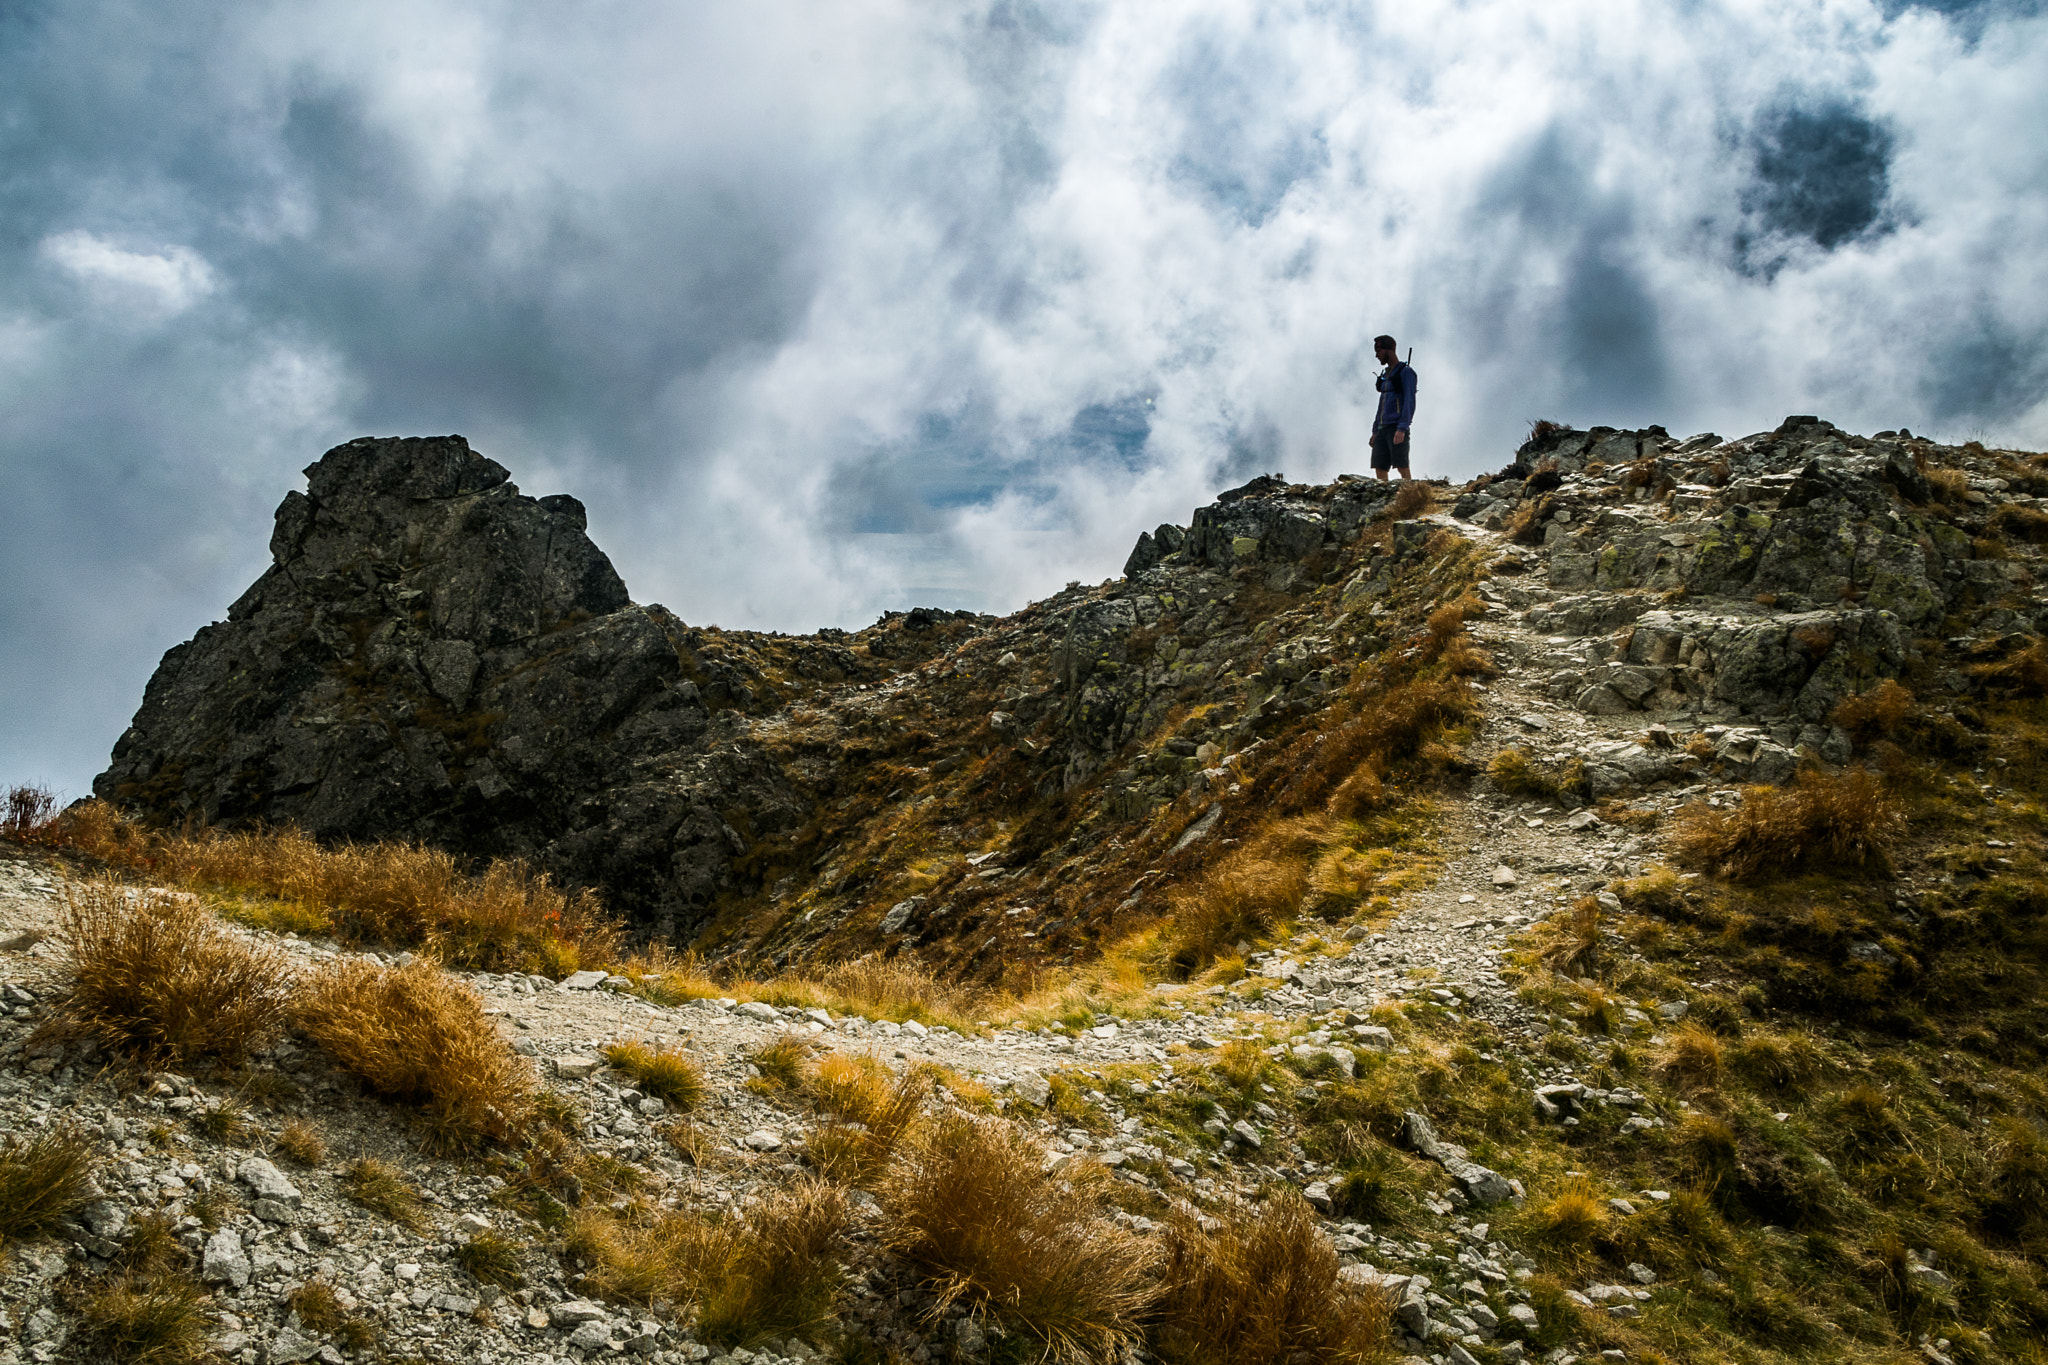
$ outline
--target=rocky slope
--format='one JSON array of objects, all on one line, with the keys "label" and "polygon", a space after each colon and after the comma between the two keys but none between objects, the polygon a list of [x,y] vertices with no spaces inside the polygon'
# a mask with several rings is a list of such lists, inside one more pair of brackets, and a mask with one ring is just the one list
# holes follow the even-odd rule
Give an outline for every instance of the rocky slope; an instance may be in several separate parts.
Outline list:
[{"label": "rocky slope", "polygon": [[[105,791],[163,815],[336,812],[434,716],[469,717],[472,761],[413,791],[395,777],[375,823],[328,832],[427,834],[532,854],[754,970],[881,948],[984,977],[1089,953],[1148,923],[1260,831],[1368,662],[1422,658],[1442,604],[1472,593],[1466,629],[1493,664],[1406,831],[1379,829],[1403,875],[1316,893],[1301,925],[1243,946],[1243,969],[954,1031],[727,998],[674,1003],[620,979],[471,976],[508,1038],[580,1112],[577,1139],[665,1208],[732,1208],[799,1175],[820,1113],[753,1074],[754,1049],[793,1028],[825,1047],[953,1068],[962,1105],[977,1082],[1058,1161],[1107,1165],[1124,1225],[1150,1236],[1175,1207],[1216,1213],[1282,1185],[1304,1190],[1349,1278],[1390,1296],[1400,1349],[1437,1365],[1602,1358],[2016,1360],[2047,1322],[2013,1154],[2037,1124],[2039,819],[2025,712],[1998,699],[2048,690],[2037,578],[2048,477],[2037,457],[1851,434],[1802,418],[1735,443],[1646,432],[1542,430],[1501,473],[1405,508],[1362,479],[1315,488],[1264,479],[1141,539],[1122,580],[1069,591],[1001,621],[910,615],[843,638],[794,639],[687,629],[657,609],[613,604],[601,560],[553,509],[468,473],[412,495],[423,447],[344,447],[325,460],[390,501],[297,531],[234,618],[167,660]],[[38,1030],[65,972],[50,932],[63,869],[19,849],[0,871],[0,1122],[16,1134],[71,1121],[94,1133],[103,1201],[0,1281],[16,1360],[74,1359],[75,1301],[143,1213],[169,1211],[216,1298],[218,1347],[241,1364],[348,1357],[348,1343],[295,1317],[290,1295],[310,1279],[337,1285],[391,1360],[710,1359],[685,1313],[589,1299],[573,1249],[501,1197],[487,1166],[429,1159],[398,1113],[292,1041],[257,1061],[293,1082],[233,1137],[207,1122],[247,1077],[137,1076]],[[1740,786],[1887,756],[1838,704],[1895,675],[1919,692],[1911,746],[1928,821],[1887,878],[1740,888],[1661,870],[1678,810],[1734,807]],[[985,1361],[995,1346],[873,1246],[863,1205],[834,1321],[846,1358]],[[674,1117],[599,1060],[606,1042],[687,1039],[712,1081],[684,1147],[666,1137]],[[611,865],[574,861],[640,810],[656,828],[698,798],[721,824],[695,864],[675,853],[687,818]],[[356,1155],[387,1159],[426,1195],[425,1224],[410,1228],[347,1197],[339,1172]],[[1393,1183],[1415,1197],[1361,1218],[1342,1184],[1389,1141],[1413,1154]],[[458,1254],[487,1225],[522,1243],[516,1288],[476,1282]],[[212,744],[237,743],[234,773],[321,754],[321,780],[283,792],[235,782]],[[463,701],[437,694],[427,663],[448,639],[477,648]],[[274,1151],[287,1117],[319,1123],[331,1155],[299,1170]],[[1484,769],[1510,749],[1548,778],[1541,796],[1504,789]],[[652,683],[608,692],[615,641],[660,638],[637,652]],[[1597,1238],[1573,1252],[1546,1218],[1581,1193]],[[455,587],[510,579],[533,608],[464,606]],[[631,718],[697,715],[705,721],[631,751]],[[1971,946],[1999,906],[2014,916],[1991,958]],[[1794,933],[1769,939],[1771,902],[1807,908]],[[589,763],[517,767],[528,742]],[[576,795],[586,846],[549,823]],[[289,940],[304,964],[362,949]],[[483,762],[508,785],[489,797],[472,780]],[[815,1354],[793,1340],[766,1345],[766,1360]],[[563,716],[624,717],[572,736]]]},{"label": "rocky slope", "polygon": [[1542,429],[1501,473],[1458,490],[1452,518],[1386,521],[1392,486],[1350,477],[1316,488],[1263,477],[1140,539],[1120,580],[1066,591],[1001,620],[922,610],[888,616],[866,631],[795,637],[689,627],[661,607],[632,605],[570,498],[528,499],[460,439],[352,442],[327,454],[279,508],[273,566],[219,622],[167,655],[96,793],[157,820],[295,822],[324,837],[420,839],[483,856],[523,855],[570,884],[601,887],[613,908],[656,936],[773,964],[919,946],[965,974],[1075,958],[1161,909],[1176,849],[1257,814],[1245,777],[1308,732],[1361,662],[1410,650],[1429,610],[1479,580],[1494,611],[1526,628],[1510,658],[1573,714],[1713,730],[1710,757],[1626,745],[1584,755],[1590,797],[1711,771],[1725,779],[1783,780],[1806,752],[1839,764],[1849,742],[1828,720],[1838,701],[1921,660],[1964,697],[2037,638],[2043,608],[2032,570],[2048,475],[2013,454],[1933,446],[1898,432],[1863,439],[1807,417],[1733,442],[1644,431]]}]

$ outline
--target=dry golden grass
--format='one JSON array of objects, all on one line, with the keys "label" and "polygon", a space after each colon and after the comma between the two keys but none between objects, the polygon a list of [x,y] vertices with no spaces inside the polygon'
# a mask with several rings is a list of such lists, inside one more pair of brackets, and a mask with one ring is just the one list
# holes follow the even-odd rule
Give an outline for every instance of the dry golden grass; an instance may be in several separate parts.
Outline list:
[{"label": "dry golden grass", "polygon": [[812,1056],[816,1049],[807,1036],[790,1031],[785,1031],[749,1054],[749,1060],[761,1074],[761,1079],[773,1086],[788,1089],[797,1088],[802,1084]]},{"label": "dry golden grass", "polygon": [[406,1227],[416,1230],[424,1226],[423,1206],[417,1194],[396,1169],[374,1158],[364,1157],[351,1162],[344,1170],[341,1184],[351,1198],[364,1207],[381,1214]]},{"label": "dry golden grass", "polygon": [[480,1283],[493,1284],[507,1288],[515,1288],[521,1283],[519,1243],[495,1230],[488,1229],[477,1233],[456,1249],[455,1262]]},{"label": "dry golden grass", "polygon": [[1554,916],[1537,927],[1533,937],[1539,942],[1538,959],[1554,970],[1572,977],[1585,977],[1596,973],[1601,965],[1603,941],[1603,911],[1595,896],[1581,896],[1572,905],[1569,914]]},{"label": "dry golden grass", "polygon": [[47,1129],[30,1136],[12,1135],[0,1142],[0,1245],[52,1231],[58,1224],[95,1197],[91,1178],[92,1142],[83,1132],[67,1126]]},{"label": "dry golden grass", "polygon": [[1549,1196],[1532,1202],[1516,1221],[1521,1229],[1567,1263],[1581,1263],[1592,1256],[1597,1243],[1606,1235],[1610,1219],[1606,1202],[1598,1190],[1582,1177],[1569,1181]]},{"label": "dry golden grass", "polygon": [[1914,693],[1894,679],[1887,679],[1865,692],[1845,698],[1837,705],[1830,718],[1832,723],[1863,739],[1894,734],[1911,717],[1915,704]]},{"label": "dry golden grass", "polygon": [[2014,504],[2006,504],[1993,514],[1989,523],[1992,530],[2001,536],[2036,543],[2048,541],[2048,514]]},{"label": "dry golden grass", "polygon": [[298,830],[182,833],[149,833],[102,801],[77,804],[45,826],[46,841],[183,886],[261,901],[240,911],[268,927],[310,931],[317,926],[348,940],[416,947],[458,966],[486,970],[543,972],[557,977],[617,954],[620,932],[591,892],[566,893],[518,861],[499,861],[472,875],[450,854],[421,846],[385,843],[324,848]]},{"label": "dry golden grass", "polygon": [[1659,1063],[1660,1071],[1674,1087],[1683,1093],[1694,1094],[1713,1089],[1721,1083],[1726,1067],[1723,1047],[1719,1038],[1709,1031],[1696,1025],[1687,1025],[1670,1037]]},{"label": "dry golden grass", "polygon": [[147,1062],[188,1065],[206,1057],[233,1064],[273,1037],[283,1024],[292,968],[280,952],[252,946],[224,927],[190,895],[124,888],[108,879],[66,885],[60,932],[68,945],[72,978],[58,1005],[63,1016],[109,1049]]},{"label": "dry golden grass", "polygon": [[1727,1068],[1756,1088],[1775,1094],[1796,1093],[1811,1087],[1828,1070],[1825,1056],[1811,1038],[1803,1033],[1782,1034],[1751,1030],[1728,1051]]},{"label": "dry golden grass", "polygon": [[1184,970],[1194,970],[1241,941],[1258,942],[1296,914],[1309,883],[1310,869],[1303,857],[1272,853],[1261,847],[1247,847],[1233,852],[1211,866],[1198,880],[1170,894],[1173,919],[1172,961]]},{"label": "dry golden grass", "polygon": [[1902,809],[1877,772],[1852,768],[1836,775],[1802,772],[1793,787],[1745,786],[1741,807],[1731,811],[1714,810],[1699,802],[1679,812],[1670,843],[1681,859],[1709,869],[1723,878],[1745,879],[1781,875],[1808,867],[1889,870],[1891,846],[1905,831]]},{"label": "dry golden grass", "polygon": [[529,1066],[514,1054],[486,1015],[477,993],[423,957],[390,969],[359,960],[337,963],[312,975],[293,1007],[294,1021],[342,1065],[382,1096],[416,1108],[430,1147],[443,1152],[509,1141],[525,1128],[532,1114],[534,1081]]},{"label": "dry golden grass", "polygon": [[686,1052],[672,1048],[653,1049],[640,1041],[613,1043],[603,1050],[610,1065],[633,1078],[642,1091],[659,1097],[681,1111],[693,1109],[703,1103],[705,1083],[701,1070]]},{"label": "dry golden grass", "polygon": [[276,1149],[295,1164],[305,1167],[316,1167],[325,1159],[326,1151],[325,1144],[319,1133],[311,1124],[299,1119],[291,1119],[284,1124],[276,1141]]},{"label": "dry golden grass", "polygon": [[1281,1360],[1323,1365],[1379,1359],[1389,1340],[1390,1305],[1384,1295],[1340,1282],[1338,1256],[1298,1191],[1279,1189],[1255,1210],[1240,1205],[1226,1206],[1217,1229],[1206,1232],[1193,1216],[1182,1211],[1168,1220],[1157,1345],[1162,1359],[1207,1365],[1260,1365]]},{"label": "dry golden grass", "polygon": [[1418,480],[1401,480],[1388,506],[1385,515],[1390,520],[1403,520],[1412,518],[1427,511],[1432,501],[1432,492],[1428,485]]},{"label": "dry golden grass", "polygon": [[646,1223],[621,1222],[588,1208],[575,1214],[569,1239],[570,1250],[594,1265],[584,1284],[591,1292],[639,1304],[665,1297],[696,1308],[698,1334],[725,1347],[738,1346],[792,1333],[810,1336],[827,1320],[840,1278],[835,1258],[841,1244],[846,1218],[845,1192],[822,1182],[807,1179],[780,1190],[729,1220],[716,1222],[685,1213],[668,1213]]},{"label": "dry golden grass", "polygon": [[1930,467],[1925,470],[1925,475],[1938,501],[1951,503],[1962,501],[1970,491],[1969,476],[1965,470],[1947,467]]},{"label": "dry golden grass", "polygon": [[79,1323],[71,1344],[82,1353],[74,1358],[112,1365],[191,1365],[213,1357],[208,1338],[215,1321],[210,1293],[184,1271],[167,1269],[153,1273],[121,1276],[88,1289],[78,1300]]},{"label": "dry golden grass", "polygon": [[814,1132],[806,1142],[806,1153],[814,1165],[828,1177],[849,1184],[866,1185],[883,1171],[919,1119],[934,1082],[930,1072],[914,1067],[897,1076],[876,1058],[833,1052],[821,1058],[811,1074],[810,1086],[815,1103],[837,1121]]},{"label": "dry golden grass", "polygon": [[1972,665],[1967,670],[1995,693],[2018,698],[2039,698],[2048,695],[2048,648],[2038,640],[2000,660]]},{"label": "dry golden grass", "polygon": [[955,1114],[944,1119],[901,1157],[882,1183],[882,1239],[888,1247],[918,1268],[937,1299],[931,1311],[936,1318],[958,1303],[1041,1346],[1052,1358],[1112,1361],[1139,1339],[1141,1320],[1156,1293],[1148,1278],[1155,1255],[1141,1240],[1101,1218],[1084,1196],[1042,1172],[1043,1153],[1032,1140],[1003,1121]]}]

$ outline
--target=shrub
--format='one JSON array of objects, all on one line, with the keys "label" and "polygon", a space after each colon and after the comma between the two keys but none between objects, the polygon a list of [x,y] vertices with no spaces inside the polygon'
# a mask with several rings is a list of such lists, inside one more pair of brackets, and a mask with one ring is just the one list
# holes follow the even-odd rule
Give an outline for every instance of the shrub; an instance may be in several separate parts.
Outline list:
[{"label": "shrub", "polygon": [[107,1048],[152,1064],[190,1064],[208,1056],[233,1064],[274,1036],[282,1025],[292,971],[281,952],[253,947],[217,922],[191,895],[126,889],[107,879],[67,886],[60,930],[69,945],[72,980],[58,1002],[59,1012]]},{"label": "shrub", "polygon": [[1681,859],[1706,867],[1725,878],[1754,878],[1819,867],[1889,870],[1891,845],[1905,830],[1899,802],[1886,790],[1882,777],[1866,769],[1850,769],[1836,775],[1802,771],[1793,787],[1748,786],[1739,809],[1725,812],[1696,802],[1679,813],[1671,840]]},{"label": "shrub", "polygon": [[364,1157],[351,1162],[343,1171],[342,1186],[351,1198],[364,1207],[381,1214],[406,1227],[417,1230],[425,1225],[420,1198],[396,1169],[374,1158]]},{"label": "shrub", "polygon": [[661,1098],[680,1110],[693,1109],[702,1103],[706,1088],[702,1072],[688,1055],[679,1049],[667,1048],[655,1050],[640,1042],[622,1042],[608,1045],[603,1052],[610,1065],[633,1078],[643,1091]]},{"label": "shrub", "polygon": [[441,1151],[472,1149],[484,1143],[509,1141],[524,1128],[533,1111],[531,1071],[497,1032],[474,991],[422,957],[389,969],[355,959],[329,967],[311,977],[293,1011],[298,1025],[342,1065],[380,1095],[417,1108],[431,1148]]},{"label": "shrub", "polygon": [[5,799],[4,810],[0,810],[0,830],[15,836],[29,835],[39,830],[54,817],[57,807],[56,795],[46,787],[39,785],[16,785],[9,789]]},{"label": "shrub", "polygon": [[685,1213],[670,1213],[644,1225],[621,1223],[586,1209],[574,1217],[571,1249],[594,1264],[587,1283],[594,1292],[643,1304],[664,1296],[695,1307],[697,1333],[723,1346],[738,1346],[778,1336],[815,1333],[827,1319],[840,1276],[834,1258],[842,1243],[846,1214],[844,1192],[822,1182],[807,1179],[771,1195],[733,1219],[718,1223]]},{"label": "shrub", "polygon": [[95,1198],[90,1173],[92,1141],[83,1132],[69,1127],[53,1127],[30,1136],[12,1135],[0,1142],[0,1245],[52,1231],[57,1224]]},{"label": "shrub", "polygon": [[993,1316],[1005,1330],[1027,1336],[1054,1357],[1112,1360],[1140,1336],[1140,1319],[1154,1296],[1147,1277],[1154,1256],[1141,1240],[1101,1218],[1081,1195],[1042,1171],[1043,1154],[1033,1141],[1004,1122],[955,1114],[947,1117],[901,1158],[882,1183],[883,1243],[921,1270],[936,1300],[931,1312],[937,1318],[959,1303],[978,1316]]},{"label": "shrub", "polygon": [[1227,1206],[1217,1226],[1207,1231],[1193,1215],[1181,1210],[1168,1220],[1160,1308],[1163,1320],[1157,1335],[1159,1353],[1165,1360],[1243,1365],[1285,1360],[1309,1363],[1361,1362],[1376,1359],[1389,1338],[1389,1304],[1381,1293],[1351,1287],[1338,1279],[1338,1256],[1298,1191],[1278,1189],[1255,1210],[1241,1205]]}]

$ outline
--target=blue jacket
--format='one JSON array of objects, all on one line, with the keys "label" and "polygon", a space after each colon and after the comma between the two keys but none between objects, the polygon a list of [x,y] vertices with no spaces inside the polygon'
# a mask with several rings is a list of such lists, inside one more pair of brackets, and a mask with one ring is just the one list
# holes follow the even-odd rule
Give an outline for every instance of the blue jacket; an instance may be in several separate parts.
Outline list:
[{"label": "blue jacket", "polygon": [[1380,394],[1374,427],[1395,426],[1404,431],[1409,430],[1416,406],[1417,378],[1412,366],[1397,361],[1380,373],[1376,380],[1376,387]]}]

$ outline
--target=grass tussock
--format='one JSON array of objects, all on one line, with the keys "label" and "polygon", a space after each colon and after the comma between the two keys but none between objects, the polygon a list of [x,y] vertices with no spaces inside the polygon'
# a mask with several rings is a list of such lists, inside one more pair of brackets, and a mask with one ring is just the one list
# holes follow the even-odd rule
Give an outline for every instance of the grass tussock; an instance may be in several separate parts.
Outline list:
[{"label": "grass tussock", "polygon": [[1296,913],[1309,883],[1310,870],[1304,861],[1255,846],[1237,850],[1216,863],[1192,886],[1173,893],[1174,930],[1171,951],[1174,962],[1189,971],[1212,960],[1240,941],[1258,942]]},{"label": "grass tussock", "polygon": [[77,1357],[111,1365],[190,1365],[213,1356],[208,1338],[215,1321],[210,1293],[183,1269],[165,1269],[153,1273],[122,1276],[89,1289],[78,1301],[79,1325],[71,1340],[84,1353]]},{"label": "grass tussock", "polygon": [[1730,879],[1755,879],[1815,868],[1886,871],[1891,867],[1891,847],[1904,831],[1903,811],[1879,774],[1865,769],[1851,769],[1835,775],[1803,771],[1793,787],[1745,786],[1740,808],[1717,811],[1699,802],[1679,812],[1671,842],[1681,859]]},{"label": "grass tussock", "polygon": [[351,1162],[344,1170],[341,1183],[348,1196],[365,1208],[380,1214],[405,1227],[416,1230],[425,1226],[423,1205],[418,1195],[395,1168],[374,1158],[364,1157]]},{"label": "grass tussock", "polygon": [[0,1244],[46,1234],[95,1197],[91,1178],[92,1142],[83,1132],[69,1127],[54,1127],[28,1136],[12,1135],[0,1142]]},{"label": "grass tussock", "polygon": [[1522,745],[1508,745],[1487,762],[1487,776],[1493,779],[1493,784],[1511,796],[1525,796],[1534,800],[1558,800],[1583,780],[1577,769],[1577,760],[1557,773],[1531,757]]},{"label": "grass tussock", "polygon": [[630,1041],[607,1045],[603,1054],[611,1066],[631,1077],[643,1092],[661,1098],[674,1108],[685,1111],[700,1107],[706,1092],[702,1071],[684,1051],[673,1048],[653,1049],[642,1042]]},{"label": "grass tussock", "polygon": [[814,1179],[785,1187],[728,1220],[715,1221],[686,1213],[668,1213],[646,1223],[625,1223],[593,1210],[580,1210],[571,1223],[570,1251],[592,1264],[584,1288],[607,1297],[643,1304],[665,1297],[696,1308],[696,1332],[723,1347],[739,1346],[793,1333],[808,1336],[817,1333],[828,1317],[841,1278],[835,1260],[843,1242],[847,1203],[843,1190]]},{"label": "grass tussock", "polygon": [[1990,517],[1989,525],[1992,531],[2003,537],[2034,543],[2048,542],[2048,513],[2008,502]]},{"label": "grass tussock", "polygon": [[524,1129],[532,1114],[534,1081],[530,1070],[498,1033],[474,991],[422,957],[401,966],[388,968],[357,960],[335,964],[311,976],[293,1007],[296,1024],[346,1068],[385,1098],[413,1107],[425,1128],[429,1147],[439,1151],[472,1150],[484,1144],[509,1142]]},{"label": "grass tussock", "polygon": [[1157,1339],[1159,1354],[1167,1361],[1224,1365],[1255,1365],[1284,1360],[1310,1365],[1334,1365],[1378,1359],[1389,1341],[1389,1305],[1382,1293],[1351,1287],[1338,1279],[1338,1256],[1298,1191],[1278,1189],[1256,1209],[1229,1205],[1210,1231],[1188,1213],[1178,1213],[1168,1221]]},{"label": "grass tussock", "polygon": [[60,931],[69,948],[72,979],[58,1006],[65,1017],[109,1049],[146,1062],[187,1065],[206,1058],[234,1064],[273,1038],[284,1022],[292,968],[281,953],[249,944],[219,923],[194,897],[178,893],[129,889],[105,878],[67,886]]},{"label": "grass tussock", "polygon": [[324,1140],[312,1125],[301,1119],[291,1119],[284,1124],[275,1143],[277,1151],[294,1164],[303,1167],[316,1167],[325,1159],[326,1151]]},{"label": "grass tussock", "polygon": [[474,1235],[456,1249],[454,1256],[456,1263],[480,1283],[497,1285],[508,1289],[518,1287],[522,1280],[520,1269],[521,1244],[497,1231],[488,1229]]},{"label": "grass tussock", "polygon": [[796,1089],[803,1084],[815,1047],[807,1036],[790,1031],[785,1031],[750,1053],[748,1059],[759,1072],[761,1080],[775,1088]]},{"label": "grass tussock", "polygon": [[1432,492],[1428,485],[1421,480],[1401,480],[1388,506],[1385,516],[1390,520],[1404,520],[1411,519],[1426,512],[1432,503]]},{"label": "grass tussock", "polygon": [[1156,1293],[1149,1277],[1154,1255],[1142,1240],[1101,1218],[1088,1198],[1042,1171],[1043,1153],[1030,1138],[1003,1121],[955,1114],[940,1122],[895,1165],[882,1185],[882,1241],[919,1269],[936,1300],[931,1312],[940,1317],[957,1304],[1029,1340],[1058,1359],[1113,1360],[1139,1339],[1142,1318]]},{"label": "grass tussock", "polygon": [[562,975],[618,954],[619,928],[590,892],[565,892],[519,861],[495,861],[479,872],[468,871],[453,855],[423,846],[393,843],[349,844],[327,849],[297,830],[207,831],[194,834],[147,831],[102,801],[77,803],[39,829],[41,841],[146,874],[152,879],[238,900],[237,913],[271,929],[332,933],[348,941],[414,947],[463,968]]},{"label": "grass tussock", "polygon": [[1714,1089],[1722,1083],[1727,1064],[1721,1040],[1709,1030],[1690,1023],[1674,1034],[1667,1044],[1659,1064],[1660,1072],[1682,1093],[1695,1094]]},{"label": "grass tussock", "polygon": [[1518,1220],[1520,1228],[1564,1265],[1577,1266],[1591,1261],[1601,1240],[1607,1235],[1611,1220],[1606,1200],[1590,1182],[1581,1177],[1570,1180],[1546,1197],[1532,1202]]},{"label": "grass tussock", "polygon": [[1999,660],[1971,665],[1968,671],[1995,693],[2023,699],[2037,699],[2048,695],[2048,646],[2037,640]]},{"label": "grass tussock", "polygon": [[1886,679],[1867,691],[1844,698],[1836,707],[1830,717],[1832,723],[1848,731],[1858,739],[1888,738],[1899,732],[1913,716],[1916,700],[1912,691],[1894,679]]},{"label": "grass tussock", "polygon": [[897,1076],[875,1057],[833,1052],[820,1059],[810,1079],[814,1102],[836,1120],[812,1133],[806,1144],[807,1157],[827,1177],[853,1185],[868,1185],[888,1166],[916,1125],[934,1085],[930,1071],[914,1067]]}]

